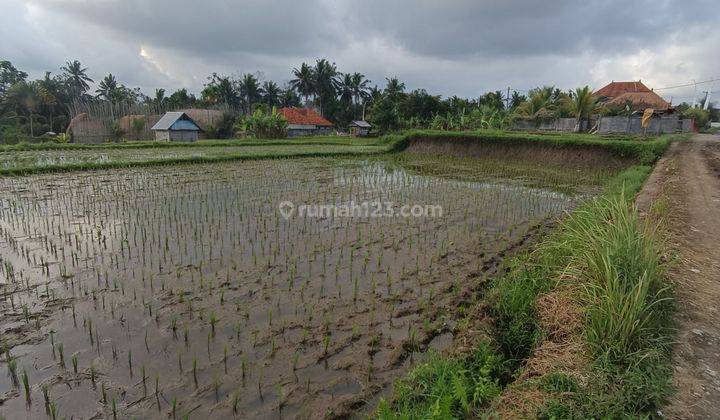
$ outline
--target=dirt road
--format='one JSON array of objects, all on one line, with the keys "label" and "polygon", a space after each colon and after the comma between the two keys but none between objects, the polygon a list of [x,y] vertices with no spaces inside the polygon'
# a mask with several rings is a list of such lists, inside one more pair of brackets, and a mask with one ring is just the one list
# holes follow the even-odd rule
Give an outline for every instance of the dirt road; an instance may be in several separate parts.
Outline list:
[{"label": "dirt road", "polygon": [[676,295],[678,302],[677,322],[678,334],[674,354],[675,375],[674,382],[677,392],[672,398],[668,406],[661,411],[665,418],[718,418],[720,414],[720,136],[696,135],[691,141],[675,143],[656,168],[638,199],[639,208],[646,211],[652,205],[667,206],[667,211],[670,245],[679,252],[680,261],[674,266],[669,274],[676,287]]}]

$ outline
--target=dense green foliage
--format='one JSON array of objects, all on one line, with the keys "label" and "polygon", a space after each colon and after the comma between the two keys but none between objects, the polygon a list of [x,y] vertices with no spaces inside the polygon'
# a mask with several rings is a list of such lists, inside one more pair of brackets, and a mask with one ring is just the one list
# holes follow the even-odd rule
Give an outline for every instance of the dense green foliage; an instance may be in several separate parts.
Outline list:
[{"label": "dense green foliage", "polygon": [[266,113],[259,109],[251,115],[241,118],[236,127],[236,131],[242,131],[257,139],[277,139],[286,137],[287,133],[287,121],[278,113],[275,107],[270,112]]},{"label": "dense green foliage", "polygon": [[378,417],[383,420],[398,419],[441,419],[473,417],[478,414],[478,409],[499,395],[502,389],[501,383],[510,374],[509,363],[485,342],[467,355],[455,358],[444,358],[434,353],[430,355],[430,360],[413,369],[407,377],[397,382],[395,386],[395,399],[392,404],[384,400],[379,404]]}]

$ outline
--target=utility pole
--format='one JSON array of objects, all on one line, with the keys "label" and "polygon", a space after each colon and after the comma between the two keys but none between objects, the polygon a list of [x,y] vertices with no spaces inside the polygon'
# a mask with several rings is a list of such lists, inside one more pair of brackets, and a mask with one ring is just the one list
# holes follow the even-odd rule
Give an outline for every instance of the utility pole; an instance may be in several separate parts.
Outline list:
[{"label": "utility pole", "polygon": [[710,99],[711,97],[711,93],[710,91],[706,91],[705,101],[704,104],[703,109],[706,110],[709,108]]},{"label": "utility pole", "polygon": [[506,110],[509,110],[510,106],[510,88],[508,85],[507,89],[506,100]]}]

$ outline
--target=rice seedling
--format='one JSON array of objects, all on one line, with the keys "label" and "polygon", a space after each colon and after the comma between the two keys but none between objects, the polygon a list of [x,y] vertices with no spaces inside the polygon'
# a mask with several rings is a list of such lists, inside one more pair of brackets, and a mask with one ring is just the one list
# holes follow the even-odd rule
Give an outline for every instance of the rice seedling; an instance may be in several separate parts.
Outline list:
[{"label": "rice seedling", "polygon": [[133,370],[132,355],[132,351],[130,350],[128,350],[128,358],[127,356],[128,363],[128,367],[131,379],[133,376]]},{"label": "rice seedling", "polygon": [[155,378],[155,389],[154,396],[155,394],[156,403],[158,407],[159,412],[161,408],[160,404],[159,393],[160,395],[159,382],[160,378],[159,375],[156,375]]},{"label": "rice seedling", "polygon": [[58,346],[58,352],[60,361],[60,365],[63,369],[65,368],[64,349],[63,343],[59,343]]},{"label": "rice seedling", "polygon": [[192,370],[194,385],[195,383],[195,388],[198,388],[197,369],[197,358],[194,357],[192,363]]},{"label": "rice seedling", "polygon": [[54,402],[50,404],[50,409],[51,419],[53,420],[57,420],[58,413],[58,409],[56,403]]},{"label": "rice seedling", "polygon": [[[446,303],[449,280],[432,279],[431,267],[444,267],[443,259],[468,243],[484,245],[489,253],[510,245],[509,236],[524,236],[528,226],[562,213],[578,201],[572,196],[505,182],[470,182],[437,175],[427,176],[418,168],[401,167],[390,159],[324,161],[315,159],[273,161],[272,170],[258,162],[208,167],[164,167],[100,172],[82,181],[63,174],[1,180],[0,198],[0,251],[13,257],[12,267],[3,259],[0,276],[23,285],[29,281],[28,295],[6,295],[28,324],[45,317],[41,301],[57,293],[57,299],[68,299],[68,330],[80,317],[91,348],[95,346],[101,364],[88,366],[92,383],[96,381],[95,366],[120,366],[118,351],[127,350],[127,368],[132,378],[136,363],[140,363],[142,389],[128,390],[129,398],[143,392],[156,355],[177,353],[177,371],[166,372],[168,383],[193,384],[199,390],[197,350],[205,344],[211,363],[215,344],[222,344],[222,362],[203,365],[201,374],[223,379],[234,390],[240,381],[257,381],[259,395],[276,388],[288,370],[298,371],[301,353],[315,348],[325,362],[334,350],[352,359],[355,352],[376,353],[381,347],[378,332],[393,327],[393,314],[417,310],[419,318],[406,337],[417,339],[418,327],[429,333],[435,314],[434,301]],[[439,202],[447,214],[442,219],[385,217],[361,218],[339,216],[283,218],[275,211],[278,202],[289,199],[297,203],[345,203],[363,200],[402,203]],[[62,369],[65,365],[62,342],[74,337],[64,329],[50,334],[51,349]],[[113,353],[102,356],[100,330]],[[142,339],[148,357],[132,357]],[[192,377],[185,374],[183,358],[192,357]],[[402,336],[385,336],[388,345],[402,345]],[[233,354],[238,356],[240,375],[233,376]],[[438,171],[448,162],[436,158],[433,170]],[[42,238],[33,247],[19,238]],[[369,346],[342,345],[346,338]],[[467,171],[480,179],[483,168]],[[243,400],[238,397],[236,409],[243,413]],[[87,342],[72,351],[87,351]],[[102,397],[109,409],[111,395]],[[233,330],[225,337],[224,325]],[[366,377],[373,376],[371,364]]]},{"label": "rice seedling", "polygon": [[28,376],[26,370],[23,368],[22,380],[23,386],[25,393],[25,399],[27,404],[30,404],[31,400],[30,391],[30,386]]},{"label": "rice seedling", "polygon": [[235,392],[233,395],[232,400],[232,410],[235,415],[238,411],[238,406],[240,402],[240,396],[239,392]]},{"label": "rice seedling", "polygon": [[218,377],[213,382],[213,388],[215,396],[215,399],[216,403],[219,402],[219,391],[222,384]]},{"label": "rice seedling", "polygon": [[41,387],[42,392],[45,406],[47,411],[48,409],[49,411],[50,403],[49,390],[47,385],[43,384]]},{"label": "rice seedling", "polygon": [[218,321],[214,311],[212,312],[211,312],[209,321],[211,326],[212,335],[214,338],[215,334],[215,327]]},{"label": "rice seedling", "polygon": [[113,416],[113,420],[117,420],[117,405],[115,397],[114,396],[111,400],[111,411]]},{"label": "rice seedling", "polygon": [[91,364],[90,367],[90,372],[91,382],[94,389],[96,386],[96,380],[97,372],[95,367],[94,364]]}]

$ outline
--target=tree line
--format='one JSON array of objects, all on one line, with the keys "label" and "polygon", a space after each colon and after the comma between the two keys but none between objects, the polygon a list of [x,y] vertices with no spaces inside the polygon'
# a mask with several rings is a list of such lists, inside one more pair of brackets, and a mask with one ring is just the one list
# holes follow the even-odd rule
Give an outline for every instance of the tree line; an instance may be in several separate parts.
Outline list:
[{"label": "tree line", "polygon": [[620,114],[628,110],[621,107],[614,109],[604,108],[588,86],[565,92],[551,86],[538,87],[526,93],[491,91],[476,98],[442,97],[420,89],[409,90],[398,77],[388,77],[378,85],[359,72],[340,72],[335,63],[321,58],[313,64],[304,63],[292,69],[290,80],[282,86],[273,80],[264,80],[260,74],[248,73],[236,76],[212,73],[198,96],[185,89],[178,89],[169,94],[165,89],[157,88],[151,97],[139,89],[126,87],[111,73],[99,80],[93,91],[90,86],[96,82],[88,75],[88,69],[77,60],[67,61],[55,75],[47,71],[42,79],[29,80],[27,72],[17,69],[10,61],[0,61],[0,139],[6,142],[41,135],[47,132],[63,133],[73,115],[76,104],[127,104],[152,106],[155,112],[188,108],[220,108],[228,111],[218,127],[213,127],[213,132],[220,137],[231,136],[236,128],[242,125],[242,116],[249,116],[258,112],[271,115],[274,108],[303,106],[312,107],[340,128],[355,120],[367,120],[383,131],[422,128],[454,130],[493,128],[508,128],[517,117],[540,121],[563,117],[576,118],[578,129],[581,121],[596,113]]}]

